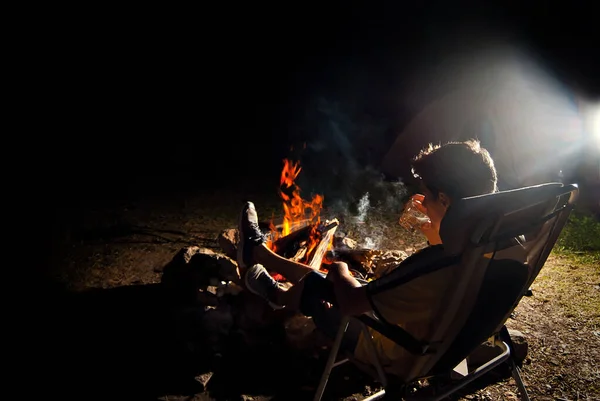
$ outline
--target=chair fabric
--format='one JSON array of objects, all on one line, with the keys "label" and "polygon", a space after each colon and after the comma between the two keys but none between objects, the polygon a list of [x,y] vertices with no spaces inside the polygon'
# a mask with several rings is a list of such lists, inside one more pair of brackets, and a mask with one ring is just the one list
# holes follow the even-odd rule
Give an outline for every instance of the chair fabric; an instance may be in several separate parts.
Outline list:
[{"label": "chair fabric", "polygon": [[[429,341],[437,343],[437,353],[421,357],[413,366],[408,379],[415,379],[428,375],[462,332],[478,302],[478,298],[488,269],[496,264],[497,260],[510,260],[513,267],[522,261],[527,267],[527,278],[520,292],[513,298],[511,307],[506,309],[504,318],[498,319],[499,330],[540,270],[556,240],[569,212],[566,207],[572,200],[571,193],[577,189],[557,182],[462,199],[451,206],[442,222],[440,233],[447,255],[461,255],[460,274],[454,286],[449,286],[444,304],[437,312],[436,325],[428,337]],[[477,347],[477,337],[460,341],[470,341]],[[513,277],[515,281],[522,280],[522,272]],[[495,317],[486,315],[485,319],[491,322]]]},{"label": "chair fabric", "polygon": [[[462,199],[452,205],[443,220],[440,232],[446,260],[455,259],[455,263],[447,263],[449,269],[458,263],[460,272],[444,294],[445,301],[435,313],[435,322],[425,339],[418,342],[419,347],[410,346],[410,341],[405,342],[415,353],[429,344],[434,352],[422,352],[411,365],[409,375],[405,379],[406,383],[425,377],[447,373],[487,339],[498,334],[506,321],[542,268],[577,199],[578,190],[576,185],[564,185],[560,183],[550,183],[514,190]],[[524,393],[524,388],[519,378],[517,382]],[[425,267],[425,274],[435,269]],[[414,269],[408,276],[418,275]],[[393,280],[389,279],[387,285],[393,285]],[[402,280],[396,280],[399,286]],[[400,346],[403,340],[399,338]]]},{"label": "chair fabric", "polygon": [[448,351],[440,358],[428,374],[434,375],[442,374],[451,370],[471,353],[480,344],[490,338],[490,334],[495,332],[500,325],[504,323],[507,311],[512,309],[515,301],[520,295],[529,275],[527,267],[522,263],[506,259],[497,261],[491,260],[484,277],[483,282],[473,309],[459,334],[450,346]]}]

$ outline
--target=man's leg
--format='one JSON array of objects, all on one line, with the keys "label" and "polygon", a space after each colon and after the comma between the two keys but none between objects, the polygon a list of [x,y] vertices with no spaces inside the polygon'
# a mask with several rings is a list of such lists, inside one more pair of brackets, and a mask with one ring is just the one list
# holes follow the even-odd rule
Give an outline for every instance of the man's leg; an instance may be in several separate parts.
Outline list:
[{"label": "man's leg", "polygon": [[314,270],[306,265],[281,257],[267,247],[265,243],[266,239],[259,228],[256,210],[252,202],[246,202],[240,215],[239,228],[240,241],[238,245],[238,265],[244,270],[257,263],[261,264],[266,267],[269,271],[273,271],[283,275],[286,279],[295,284],[300,282],[304,276]]},{"label": "man's leg", "polygon": [[254,247],[252,255],[256,262],[268,267],[269,270],[279,273],[286,278],[286,279],[294,284],[298,284],[307,274],[315,271],[315,270],[306,265],[283,257],[275,253],[264,244],[260,245],[261,246]]},{"label": "man's leg", "polygon": [[[339,331],[343,315],[336,306],[336,302],[333,283],[317,273],[310,273],[303,281],[304,290],[301,295],[299,309],[301,313],[307,316],[311,316],[316,327],[324,334],[333,341]],[[354,353],[361,331],[361,327],[355,320],[351,319],[341,344],[341,349],[350,353]]]},{"label": "man's leg", "polygon": [[[287,291],[280,288],[262,265],[257,264],[248,269],[245,279],[246,287],[252,292],[266,300],[274,307],[285,307],[291,310],[296,310],[307,316],[312,317],[316,327],[328,337],[334,339],[340,327],[342,316],[336,305],[333,283],[317,272],[312,272],[306,275],[298,284],[294,285]],[[353,353],[359,338],[361,330],[360,325],[351,320],[342,343],[342,348],[346,351]]]},{"label": "man's leg", "polygon": [[[271,276],[263,265],[259,264],[255,264],[248,269],[244,275],[244,285],[248,290],[266,300],[275,309],[285,307],[292,310],[299,310],[304,289],[305,280],[302,279],[288,289],[283,289],[275,279]],[[309,278],[310,274],[305,276]]]}]

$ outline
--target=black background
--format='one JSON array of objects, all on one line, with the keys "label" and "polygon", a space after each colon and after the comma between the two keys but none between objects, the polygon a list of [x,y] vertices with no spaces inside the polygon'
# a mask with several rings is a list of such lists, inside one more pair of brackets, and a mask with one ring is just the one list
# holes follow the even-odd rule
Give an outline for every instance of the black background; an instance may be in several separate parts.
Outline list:
[{"label": "black background", "polygon": [[598,97],[596,26],[592,2],[430,2],[309,2],[266,5],[248,4],[208,4],[191,9],[153,7],[55,10],[28,51],[32,56],[33,108],[28,119],[36,123],[38,133],[29,157],[35,168],[40,189],[71,197],[75,194],[121,191],[138,184],[144,186],[156,176],[201,177],[200,187],[222,186],[226,177],[269,177],[278,175],[282,159],[288,155],[291,144],[313,139],[311,132],[293,130],[293,126],[304,123],[310,103],[318,96],[357,96],[363,111],[382,121],[395,121],[375,141],[389,143],[395,131],[415,110],[402,110],[390,100],[404,85],[403,79],[412,71],[441,62],[447,53],[473,42],[506,38],[535,54],[553,74],[588,97]]}]

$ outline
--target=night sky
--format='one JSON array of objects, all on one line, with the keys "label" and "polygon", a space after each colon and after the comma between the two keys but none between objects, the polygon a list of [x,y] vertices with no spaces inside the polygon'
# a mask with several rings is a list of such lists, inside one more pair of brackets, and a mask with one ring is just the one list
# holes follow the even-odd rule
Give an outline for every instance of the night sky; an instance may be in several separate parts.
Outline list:
[{"label": "night sky", "polygon": [[310,133],[292,134],[293,128],[306,123],[307,113],[316,98],[360,101],[359,108],[382,121],[392,120],[398,126],[411,112],[390,103],[393,92],[402,89],[404,78],[414,70],[440,62],[448,52],[490,39],[504,37],[534,50],[562,79],[598,96],[597,66],[593,60],[595,22],[590,4],[574,2],[563,4],[504,2],[503,6],[463,2],[413,2],[409,4],[356,6],[359,2],[328,2],[329,6],[304,3],[283,7],[248,5],[231,7],[211,5],[193,12],[182,10],[98,10],[56,25],[42,41],[45,70],[39,78],[47,108],[48,146],[52,146],[51,167],[97,175],[116,173],[137,178],[141,169],[150,174],[181,169],[197,174],[224,164],[243,169],[256,154],[264,167],[286,155],[290,138],[310,137]]},{"label": "night sky", "polygon": [[[284,157],[302,157],[308,175],[327,163],[351,159],[355,166],[376,165],[401,130],[422,104],[405,105],[396,101],[416,85],[411,80],[416,72],[443,62],[446,57],[502,39],[518,44],[535,55],[554,76],[592,98],[600,95],[594,51],[596,23],[590,2],[555,4],[504,2],[495,5],[464,1],[450,6],[448,2],[374,3],[359,8],[358,2],[330,2],[326,5],[305,3],[275,7],[255,4],[231,7],[212,5],[193,11],[148,9],[86,11],[77,19],[66,13],[37,42],[40,67],[35,76],[39,114],[35,116],[42,132],[29,156],[36,167],[36,193],[51,194],[48,203],[64,209],[88,199],[125,198],[135,193],[175,190],[192,177],[195,187],[185,184],[190,191],[203,191],[252,180],[276,182]],[[358,120],[374,127],[366,140],[348,127]],[[310,150],[320,147],[332,156],[310,163]],[[330,135],[333,121],[340,132]],[[159,176],[163,186],[154,185]],[[307,142],[308,150],[298,151]]]}]

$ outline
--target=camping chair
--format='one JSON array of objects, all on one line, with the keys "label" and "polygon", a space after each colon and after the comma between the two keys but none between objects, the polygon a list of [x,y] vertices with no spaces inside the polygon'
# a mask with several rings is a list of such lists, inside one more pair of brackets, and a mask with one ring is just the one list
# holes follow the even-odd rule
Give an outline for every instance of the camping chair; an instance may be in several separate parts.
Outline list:
[{"label": "camping chair", "polygon": [[[390,324],[373,312],[359,316],[345,317],[334,341],[314,399],[321,400],[332,368],[353,359],[351,355],[338,361],[338,351],[350,319],[355,319],[361,323],[364,335],[371,347],[375,369],[369,369],[370,373],[378,377],[384,389],[364,400],[389,399],[425,400],[441,400],[503,363],[507,363],[516,382],[523,400],[530,400],[511,352],[512,344],[505,323],[539,273],[565,224],[578,196],[578,186],[550,183],[541,185],[462,199],[452,204],[441,224],[440,235],[443,241],[444,256],[437,262],[419,266],[403,265],[386,276],[387,285],[400,286],[410,280],[440,269],[456,267],[456,280],[446,291],[442,305],[434,314],[436,323],[422,342],[397,325]],[[369,330],[375,330],[394,341],[414,355],[414,363],[410,364],[408,375],[390,386],[392,379],[378,360]],[[498,354],[469,373],[465,369],[467,358],[477,347],[489,340],[499,350]],[[424,379],[446,379],[452,375],[456,376],[455,372],[461,372],[459,379],[453,377],[450,383],[432,394],[432,388],[422,388],[409,393],[410,385]]]}]

